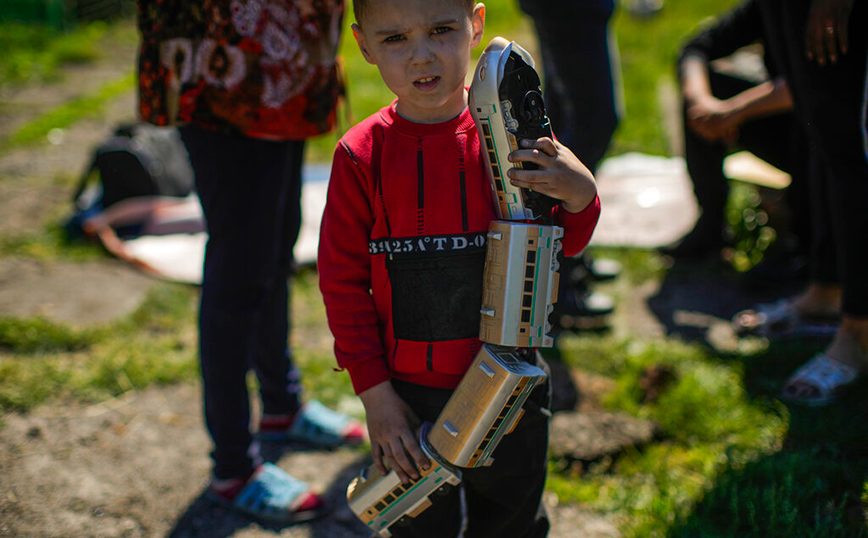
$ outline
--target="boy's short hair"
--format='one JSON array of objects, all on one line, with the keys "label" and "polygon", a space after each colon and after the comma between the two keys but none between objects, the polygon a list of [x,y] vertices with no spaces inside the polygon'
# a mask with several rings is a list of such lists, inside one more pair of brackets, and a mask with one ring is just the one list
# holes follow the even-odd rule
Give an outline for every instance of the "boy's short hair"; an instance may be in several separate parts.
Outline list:
[{"label": "boy's short hair", "polygon": [[[367,7],[370,2],[376,0],[353,0],[353,12],[357,23],[361,25],[362,23],[362,19],[366,12]],[[472,13],[477,1],[475,0],[453,0],[461,4],[467,9],[468,13]]]}]

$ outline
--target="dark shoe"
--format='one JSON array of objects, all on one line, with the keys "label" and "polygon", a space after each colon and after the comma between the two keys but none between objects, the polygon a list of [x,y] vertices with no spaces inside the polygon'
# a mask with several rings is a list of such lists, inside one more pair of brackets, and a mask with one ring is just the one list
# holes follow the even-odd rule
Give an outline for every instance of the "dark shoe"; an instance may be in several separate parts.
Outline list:
[{"label": "dark shoe", "polygon": [[[582,254],[577,258],[586,275],[592,280],[597,282],[608,281],[616,278],[622,273],[622,266],[618,261],[610,259],[599,259],[595,258],[589,254]],[[573,280],[581,280],[581,278],[576,278]]]},{"label": "dark shoe", "polygon": [[570,367],[563,362],[558,357],[557,359],[546,357],[547,362],[551,373],[550,379],[552,395],[550,409],[552,413],[575,410],[578,404],[580,397],[578,388],[573,380]]},{"label": "dark shoe", "polygon": [[560,296],[552,317],[552,323],[557,329],[568,330],[598,330],[607,328],[609,324],[609,317],[614,311],[615,304],[614,299],[607,295],[599,292],[594,292],[584,287],[567,289],[565,298]]},{"label": "dark shoe", "polygon": [[807,257],[799,253],[787,252],[772,252],[765,255],[760,263],[741,275],[739,282],[744,289],[751,290],[767,290],[773,287],[788,286],[807,282],[809,278],[809,261]]},{"label": "dark shoe", "polygon": [[627,3],[626,8],[629,13],[635,16],[642,17],[649,17],[655,15],[660,12],[663,8],[664,3],[663,0],[634,0]]},{"label": "dark shoe", "polygon": [[571,286],[577,283],[583,283],[589,281],[594,281],[598,282],[611,280],[618,277],[622,271],[622,266],[618,261],[610,259],[596,259],[589,254],[583,253],[577,256],[566,258],[561,262],[559,272],[564,282],[564,286]]}]

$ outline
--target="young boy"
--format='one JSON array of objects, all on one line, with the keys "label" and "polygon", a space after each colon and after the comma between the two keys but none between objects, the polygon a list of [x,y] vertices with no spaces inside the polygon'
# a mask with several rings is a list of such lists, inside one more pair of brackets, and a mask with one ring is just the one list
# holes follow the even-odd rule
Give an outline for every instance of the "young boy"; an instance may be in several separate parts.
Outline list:
[{"label": "young boy", "polygon": [[[365,59],[378,67],[383,80],[398,99],[347,132],[336,148],[321,232],[318,263],[320,282],[339,366],[347,370],[366,410],[374,462],[383,474],[392,467],[405,482],[430,464],[419,445],[416,431],[422,422],[434,421],[482,345],[478,338],[486,235],[489,223],[497,217],[478,136],[467,103],[465,80],[473,49],[482,41],[485,7],[470,0],[354,0],[354,35]],[[529,397],[524,417],[495,450],[493,466],[462,470],[468,517],[465,537],[545,537],[549,525],[540,502],[546,475],[548,385],[544,385]],[[525,143],[510,159],[537,163],[539,170],[510,170],[511,182],[562,200],[553,213],[555,224],[565,227],[564,252],[572,256],[587,245],[600,212],[593,176],[571,151],[555,141],[545,138]],[[458,491],[439,498],[406,527],[392,527],[395,536],[454,537],[460,532],[461,514]]]}]

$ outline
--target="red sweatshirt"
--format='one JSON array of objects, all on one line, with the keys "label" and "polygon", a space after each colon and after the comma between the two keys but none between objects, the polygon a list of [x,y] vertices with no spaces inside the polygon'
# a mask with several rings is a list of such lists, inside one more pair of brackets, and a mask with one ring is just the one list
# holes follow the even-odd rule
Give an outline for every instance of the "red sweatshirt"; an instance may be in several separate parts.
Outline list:
[{"label": "red sweatshirt", "polygon": [[[439,388],[455,388],[481,346],[478,335],[485,239],[490,221],[497,218],[473,117],[467,109],[457,118],[440,124],[417,124],[398,116],[391,104],[352,128],[338,143],[335,153],[319,242],[318,271],[330,329],[334,335],[337,364],[348,371],[357,394],[391,378]],[[575,255],[587,245],[600,214],[599,199],[580,213],[570,214],[558,206],[554,211],[555,224],[566,228],[562,245],[566,256]]]}]

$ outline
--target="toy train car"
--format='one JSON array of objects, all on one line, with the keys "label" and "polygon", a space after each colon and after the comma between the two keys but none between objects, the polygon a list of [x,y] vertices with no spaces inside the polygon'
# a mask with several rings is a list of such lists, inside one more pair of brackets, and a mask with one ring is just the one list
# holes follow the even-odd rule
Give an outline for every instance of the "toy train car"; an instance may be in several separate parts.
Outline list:
[{"label": "toy train car", "polygon": [[365,469],[348,485],[347,498],[350,508],[363,523],[383,537],[391,536],[391,528],[419,515],[432,505],[431,495],[459,485],[461,481],[461,471],[442,461],[426,440],[426,431],[432,425],[426,424],[420,432],[420,445],[433,465],[426,471],[419,469],[419,479],[411,479],[409,484],[403,484],[394,470],[390,470],[384,477],[373,464]]},{"label": "toy train car", "polygon": [[533,389],[547,377],[543,370],[527,362],[522,354],[534,352],[483,344],[480,351],[428,433],[427,438],[431,447],[448,462],[459,467],[479,467],[487,464],[491,455],[503,436],[511,430],[523,414],[522,406]]},{"label": "toy train car", "polygon": [[548,318],[557,299],[559,277],[557,256],[561,249],[560,239],[565,235],[562,227],[499,221],[492,221],[489,227],[484,275],[483,296],[480,325],[480,339],[485,342],[505,346],[528,347],[551,347],[554,339],[548,334],[551,329]]},{"label": "toy train car", "polygon": [[506,220],[534,220],[547,216],[557,202],[552,198],[533,191],[512,185],[505,172],[512,167],[531,169],[536,168],[536,164],[524,162],[510,163],[507,159],[508,154],[519,147],[519,140],[553,136],[540,89],[540,79],[534,68],[534,61],[530,54],[518,45],[501,37],[495,37],[486,48],[479,59],[470,88],[469,103],[478,131],[486,150],[489,178],[491,182],[499,218]]}]

